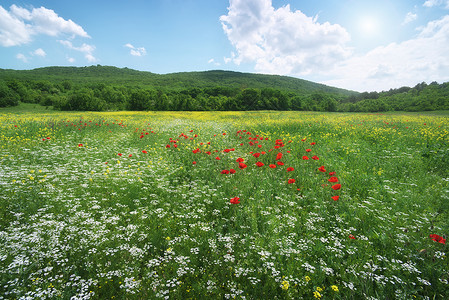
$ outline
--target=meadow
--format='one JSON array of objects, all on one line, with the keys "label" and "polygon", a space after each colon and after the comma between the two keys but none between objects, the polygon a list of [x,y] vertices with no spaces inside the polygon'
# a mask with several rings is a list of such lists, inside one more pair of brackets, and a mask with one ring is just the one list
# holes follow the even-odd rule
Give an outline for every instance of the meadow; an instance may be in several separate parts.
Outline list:
[{"label": "meadow", "polygon": [[449,265],[447,237],[449,233],[449,118],[445,113],[428,114],[408,113],[366,114],[299,112],[61,112],[21,106],[0,111],[0,299],[349,299],[449,299]]}]

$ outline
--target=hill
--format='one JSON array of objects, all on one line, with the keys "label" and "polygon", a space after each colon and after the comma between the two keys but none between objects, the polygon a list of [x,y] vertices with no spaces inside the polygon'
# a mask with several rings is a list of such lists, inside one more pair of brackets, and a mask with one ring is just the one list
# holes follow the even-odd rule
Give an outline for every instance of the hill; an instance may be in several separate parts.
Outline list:
[{"label": "hill", "polygon": [[254,88],[259,89],[266,88],[270,88],[297,93],[308,94],[316,92],[320,92],[334,94],[342,96],[348,96],[358,94],[357,92],[336,88],[313,82],[287,76],[269,75],[217,70],[200,72],[185,72],[166,74],[158,74],[126,68],[119,68],[111,66],[105,66],[97,65],[86,67],[47,67],[30,70],[20,70],[0,69],[0,79],[9,80],[13,79],[22,80],[46,80],[54,82],[70,81],[77,84],[90,83],[98,83],[133,86],[142,86],[156,88],[160,88],[166,90],[180,90],[194,88],[210,88],[218,86],[233,88]]},{"label": "hill", "polygon": [[48,67],[29,70],[14,70],[0,69],[0,107],[17,105],[19,101],[29,103],[36,103],[62,110],[236,110],[298,110],[321,111],[349,111],[360,112],[449,110],[449,83],[421,83],[413,87],[402,87],[381,92],[360,93],[328,86],[305,80],[286,76],[246,73],[218,70],[198,72],[185,72],[166,74],[158,74],[130,69],[96,65],[87,67]]}]

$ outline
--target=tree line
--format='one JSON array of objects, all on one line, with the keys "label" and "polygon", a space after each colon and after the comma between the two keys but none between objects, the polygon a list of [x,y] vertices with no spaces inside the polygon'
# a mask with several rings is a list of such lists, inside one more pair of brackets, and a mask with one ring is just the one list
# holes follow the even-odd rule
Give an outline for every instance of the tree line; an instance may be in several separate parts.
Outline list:
[{"label": "tree line", "polygon": [[339,102],[343,96],[318,92],[302,95],[273,88],[241,88],[220,86],[199,88],[189,88],[178,90],[157,89],[141,86],[127,86],[102,83],[86,84],[75,84],[70,81],[54,82],[43,80],[20,80],[14,79],[7,81],[0,81],[0,106],[12,106],[17,105],[19,101],[26,103],[35,103],[45,106],[53,106],[55,110],[76,111],[100,111],[123,110],[146,111],[214,111],[273,110],[297,110],[336,111]]},{"label": "tree line", "polygon": [[221,86],[209,87],[191,87],[180,89],[156,88],[140,85],[123,85],[100,82],[91,82],[75,83],[70,80],[55,81],[41,80],[0,79],[0,107],[13,106],[18,105],[19,101],[26,103],[35,103],[45,106],[52,106],[55,110],[74,111],[106,111],[123,110],[146,111],[214,111],[269,110],[339,111],[344,112],[420,111],[435,110],[449,110],[449,82],[441,84],[434,82],[430,84],[422,83],[418,84],[414,87],[403,87],[381,92],[374,92],[354,93],[350,95],[328,93],[321,91],[297,92],[269,87],[263,88]]},{"label": "tree line", "polygon": [[423,82],[411,87],[403,87],[396,89],[390,89],[389,91],[375,92],[366,92],[347,97],[339,106],[339,111],[358,112],[373,112],[396,111],[421,111],[444,110],[449,110],[449,82],[438,84],[436,81],[429,84]]}]

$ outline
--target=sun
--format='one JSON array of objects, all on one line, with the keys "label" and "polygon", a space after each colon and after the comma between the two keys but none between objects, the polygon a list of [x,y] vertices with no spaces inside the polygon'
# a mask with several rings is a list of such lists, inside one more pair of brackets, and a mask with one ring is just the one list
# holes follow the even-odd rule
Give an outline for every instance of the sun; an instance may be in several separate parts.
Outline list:
[{"label": "sun", "polygon": [[379,29],[381,25],[377,19],[371,16],[364,16],[359,19],[359,31],[363,34],[369,36],[377,35],[379,31]]}]

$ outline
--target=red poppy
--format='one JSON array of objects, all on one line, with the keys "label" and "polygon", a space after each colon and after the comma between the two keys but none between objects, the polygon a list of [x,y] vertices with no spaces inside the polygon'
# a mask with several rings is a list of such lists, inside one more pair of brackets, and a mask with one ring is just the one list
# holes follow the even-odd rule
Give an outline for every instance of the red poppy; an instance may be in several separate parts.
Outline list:
[{"label": "red poppy", "polygon": [[238,197],[233,197],[235,198],[231,198],[230,201],[231,204],[238,204],[241,202],[239,200],[241,199]]},{"label": "red poppy", "polygon": [[307,152],[311,152],[311,149],[306,149],[305,151]]},{"label": "red poppy", "polygon": [[244,169],[248,166],[247,165],[243,163],[239,163],[239,167],[240,169]]},{"label": "red poppy", "polygon": [[201,150],[198,148],[192,151],[194,154],[195,154],[199,152]]},{"label": "red poppy", "polygon": [[336,184],[332,186],[332,189],[337,190],[339,190],[341,188],[341,184]]},{"label": "red poppy", "polygon": [[166,146],[166,148],[170,148],[171,147],[168,143]]},{"label": "red poppy", "polygon": [[229,172],[231,174],[235,174],[236,172],[236,170],[234,169],[230,169]]},{"label": "red poppy", "polygon": [[332,177],[327,180],[332,183],[338,182],[338,178],[336,177]]},{"label": "red poppy", "polygon": [[286,171],[289,172],[294,171],[294,168],[292,167],[288,167]]},{"label": "red poppy", "polygon": [[278,153],[276,157],[276,160],[280,160],[282,158],[283,154],[282,153]]},{"label": "red poppy", "polygon": [[336,174],[336,172],[331,172],[330,171],[329,176],[332,176]]},{"label": "red poppy", "polygon": [[264,163],[263,163],[259,161],[260,162],[256,162],[256,164],[259,168],[260,167],[264,166]]},{"label": "red poppy", "polygon": [[244,159],[243,158],[239,158],[235,161],[240,163],[244,162]]},{"label": "red poppy", "polygon": [[326,172],[325,168],[326,167],[322,166],[319,168],[317,169],[322,172]]},{"label": "red poppy", "polygon": [[193,161],[192,164],[195,165],[198,163],[195,161]]},{"label": "red poppy", "polygon": [[228,153],[232,150],[228,149],[224,149],[223,151],[224,153]]},{"label": "red poppy", "polygon": [[142,153],[147,154],[148,152],[146,150],[142,150]]},{"label": "red poppy", "polygon": [[337,195],[335,196],[330,197],[335,201],[339,200],[339,196]]},{"label": "red poppy", "polygon": [[307,156],[303,156],[302,159],[305,160],[309,160],[309,157]]},{"label": "red poppy", "polygon": [[319,160],[319,157],[315,155],[311,158],[314,160]]},{"label": "red poppy", "polygon": [[349,238],[352,239],[356,240],[354,239],[356,239],[354,235],[353,234],[349,234]]},{"label": "red poppy", "polygon": [[221,174],[229,174],[229,170],[223,170],[222,169]]},{"label": "red poppy", "polygon": [[118,153],[118,156],[122,156],[122,153]]},{"label": "red poppy", "polygon": [[288,184],[292,184],[296,182],[296,180],[294,179],[289,179],[288,182]]},{"label": "red poppy", "polygon": [[260,153],[255,153],[252,155],[256,158],[258,158],[260,155]]},{"label": "red poppy", "polygon": [[275,167],[276,169],[276,165],[274,164],[270,164],[269,167],[274,169]]},{"label": "red poppy", "polygon": [[129,157],[132,157],[132,154],[130,154]]},{"label": "red poppy", "polygon": [[317,143],[313,142],[311,143],[309,144],[311,145],[315,145]]},{"label": "red poppy", "polygon": [[447,240],[442,237],[436,234],[430,234],[429,236],[432,240],[442,244],[445,244],[446,241]]},{"label": "red poppy", "polygon": [[77,147],[83,147],[83,144],[81,143],[77,145],[79,146]]},{"label": "red poppy", "polygon": [[284,165],[284,163],[280,161],[279,162],[278,160],[277,165],[282,166]]},{"label": "red poppy", "polygon": [[221,160],[220,157],[217,156],[215,159],[217,160]]}]

